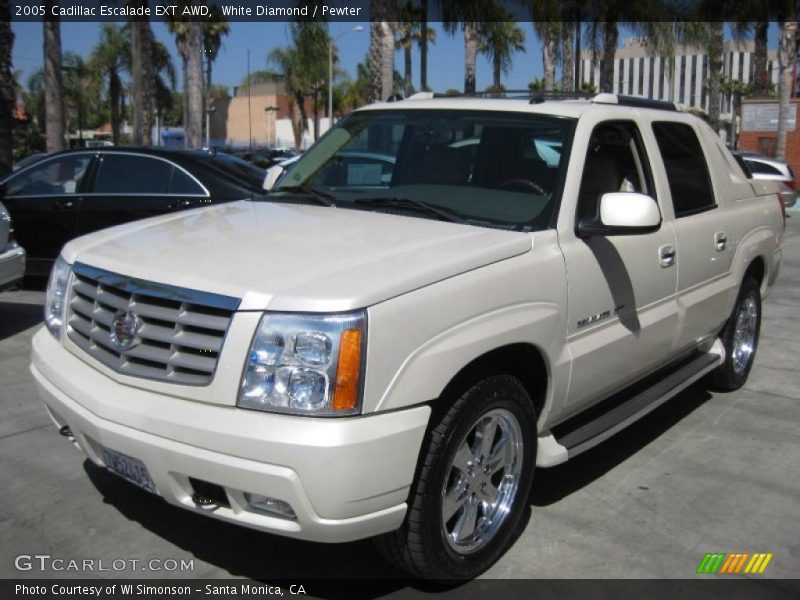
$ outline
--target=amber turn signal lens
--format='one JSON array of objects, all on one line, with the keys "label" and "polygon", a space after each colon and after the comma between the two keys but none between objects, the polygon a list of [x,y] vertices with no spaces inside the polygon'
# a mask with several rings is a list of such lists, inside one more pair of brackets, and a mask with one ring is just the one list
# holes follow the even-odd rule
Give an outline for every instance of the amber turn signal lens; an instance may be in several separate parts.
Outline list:
[{"label": "amber turn signal lens", "polygon": [[357,329],[347,329],[341,333],[338,365],[332,407],[333,411],[352,411],[357,407],[358,397],[358,389],[361,355],[361,331]]}]

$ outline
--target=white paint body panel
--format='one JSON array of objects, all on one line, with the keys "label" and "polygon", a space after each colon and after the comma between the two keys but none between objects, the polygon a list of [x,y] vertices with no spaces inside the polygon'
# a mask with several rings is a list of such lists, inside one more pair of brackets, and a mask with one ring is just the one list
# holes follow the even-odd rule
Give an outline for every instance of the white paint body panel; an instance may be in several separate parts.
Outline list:
[{"label": "white paint body panel", "polygon": [[[606,104],[473,99],[421,99],[367,107],[363,110],[422,109],[475,109],[556,115],[578,120],[557,220],[553,229],[529,233],[483,228],[402,216],[308,205],[242,201],[131,223],[74,240],[64,248],[64,258],[131,277],[240,298],[240,308],[232,320],[212,383],[200,388],[122,376],[87,356],[66,338],[58,342],[44,329],[35,336],[32,368],[40,393],[59,426],[68,423],[91,460],[101,462],[90,440],[143,460],[166,500],[193,509],[187,490],[188,476],[210,479],[229,490],[232,507],[215,511],[214,516],[266,531],[320,541],[342,541],[378,534],[401,525],[431,407],[459,371],[489,351],[521,343],[541,354],[545,372],[538,418],[540,466],[566,461],[567,452],[550,433],[550,428],[663,365],[701,337],[715,336],[728,316],[746,269],[758,259],[764,262],[763,294],[777,276],[783,227],[777,197],[770,186],[750,183],[704,125],[689,115]],[[332,312],[363,308],[368,316],[362,416],[336,419],[297,417],[236,409],[235,403],[249,346],[263,311]],[[641,131],[662,223],[656,233],[582,239],[575,235],[575,212],[588,141],[594,126],[606,120],[632,120]],[[675,220],[665,173],[651,129],[653,119],[690,123],[699,134],[709,165],[719,207],[702,214]],[[243,503],[246,490],[289,501],[299,516],[295,522],[252,514]],[[665,245],[677,249],[677,263],[665,268],[658,260]],[[727,234],[726,246],[718,251],[714,242],[718,232]]]}]

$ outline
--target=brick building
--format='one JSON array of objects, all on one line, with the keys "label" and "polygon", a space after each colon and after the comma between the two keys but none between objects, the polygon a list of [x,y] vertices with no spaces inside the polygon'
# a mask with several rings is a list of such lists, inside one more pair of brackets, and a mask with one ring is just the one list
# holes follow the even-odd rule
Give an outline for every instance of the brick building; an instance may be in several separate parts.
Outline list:
[{"label": "brick building", "polygon": [[[778,100],[764,99],[742,101],[742,115],[738,146],[739,150],[757,152],[774,158],[777,144],[778,108]],[[797,116],[800,100],[795,99],[791,100],[791,109],[787,139],[785,160],[796,174],[800,173],[800,132],[797,127]]]},{"label": "brick building", "polygon": [[[235,88],[233,97],[214,100],[210,121],[210,136],[216,143],[233,146],[245,146],[252,142],[253,146],[295,146],[291,129],[289,96],[285,92],[282,82],[276,81],[248,86],[239,86]],[[306,113],[309,119],[309,134],[313,140],[313,100],[307,97],[305,104]],[[319,111],[320,120],[324,115],[324,108]]]}]

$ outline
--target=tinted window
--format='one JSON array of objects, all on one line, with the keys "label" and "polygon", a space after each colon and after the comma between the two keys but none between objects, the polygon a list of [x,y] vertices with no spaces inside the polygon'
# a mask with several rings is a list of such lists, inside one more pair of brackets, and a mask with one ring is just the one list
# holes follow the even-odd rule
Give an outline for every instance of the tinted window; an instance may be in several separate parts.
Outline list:
[{"label": "tinted window", "polygon": [[205,195],[204,190],[193,179],[180,169],[175,168],[173,172],[171,184],[169,190],[171,194],[194,195]]},{"label": "tinted window", "polygon": [[306,185],[334,194],[338,207],[365,210],[384,210],[387,200],[424,203],[454,214],[467,222],[530,230],[548,228],[559,199],[566,160],[564,149],[574,130],[574,121],[550,116],[463,110],[409,110],[359,112],[342,121],[297,161],[287,166],[287,173],[272,190],[271,196],[278,196],[283,188]]},{"label": "tinted window", "polygon": [[758,161],[746,160],[747,163],[752,173],[766,174],[773,175],[782,175],[782,173],[776,168],[764,163]]},{"label": "tinted window", "polygon": [[168,192],[173,169],[173,164],[165,161],[142,156],[115,154],[106,154],[103,158],[94,191],[98,193],[119,194],[164,194]]},{"label": "tinted window", "polygon": [[640,141],[640,136],[635,124],[628,122],[611,122],[598,125],[593,131],[588,148],[579,198],[578,218],[591,220],[599,217],[599,199],[604,193],[619,192],[636,192],[653,195],[650,175],[647,166],[648,162]]},{"label": "tinted window", "polygon": [[48,161],[42,164],[34,166],[9,180],[6,193],[9,196],[59,195],[76,193],[80,188],[84,176],[91,161],[91,155],[70,155]]},{"label": "tinted window", "polygon": [[691,126],[685,124],[660,122],[653,124],[653,130],[664,162],[676,217],[680,217],[712,208],[716,205],[705,156],[696,134]]}]

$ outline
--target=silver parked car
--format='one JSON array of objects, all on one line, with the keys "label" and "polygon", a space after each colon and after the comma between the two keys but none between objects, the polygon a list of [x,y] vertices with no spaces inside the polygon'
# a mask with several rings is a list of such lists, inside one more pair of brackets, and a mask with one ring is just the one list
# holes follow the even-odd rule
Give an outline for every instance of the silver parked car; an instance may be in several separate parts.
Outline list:
[{"label": "silver parked car", "polygon": [[26,255],[24,249],[19,246],[16,242],[10,216],[5,207],[0,202],[0,291],[15,286],[21,282],[25,271],[25,265]]},{"label": "silver parked car", "polygon": [[786,163],[761,154],[743,151],[738,151],[733,154],[744,163],[753,179],[776,181],[782,183],[780,195],[786,208],[793,207],[796,201],[795,177],[791,167]]}]

